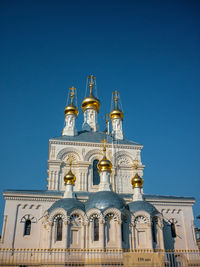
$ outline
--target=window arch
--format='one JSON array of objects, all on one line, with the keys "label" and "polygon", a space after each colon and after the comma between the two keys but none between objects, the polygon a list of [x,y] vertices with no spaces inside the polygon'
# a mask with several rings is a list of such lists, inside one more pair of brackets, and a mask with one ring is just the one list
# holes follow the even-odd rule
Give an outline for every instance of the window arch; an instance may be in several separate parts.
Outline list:
[{"label": "window arch", "polygon": [[93,162],[93,185],[99,185],[100,181],[100,176],[98,170],[97,165],[99,161],[100,160],[95,159]]},{"label": "window arch", "polygon": [[174,239],[176,236],[176,232],[175,225],[172,221],[171,226],[171,235]]},{"label": "window arch", "polygon": [[31,231],[31,221],[32,220],[28,219],[25,221],[24,232],[24,237],[26,235],[30,235]]}]

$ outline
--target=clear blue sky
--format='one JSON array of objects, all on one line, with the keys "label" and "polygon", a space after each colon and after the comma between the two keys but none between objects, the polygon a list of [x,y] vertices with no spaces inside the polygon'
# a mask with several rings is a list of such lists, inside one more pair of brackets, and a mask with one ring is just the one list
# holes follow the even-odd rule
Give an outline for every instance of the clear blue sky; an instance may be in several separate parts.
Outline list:
[{"label": "clear blue sky", "polygon": [[[142,1],[121,1],[74,1],[45,1],[39,0],[17,1],[1,0],[0,5],[0,25],[1,29],[0,56],[0,120],[1,124],[0,139],[0,156],[1,170],[0,189],[46,189],[48,149],[48,139],[61,134],[64,122],[64,112],[68,88],[74,85],[78,90],[79,116],[77,122],[79,131],[84,118],[80,108],[85,92],[86,77],[92,72],[97,78],[98,94],[102,104],[99,116],[102,131],[104,127],[103,120],[104,114],[110,111],[111,93],[115,88],[120,91],[124,114],[124,131],[127,138],[144,145],[142,159],[146,167],[144,173],[144,192],[150,194],[189,196],[196,197],[195,216],[200,214],[200,94],[200,1]],[[1,197],[0,219],[2,218],[4,201]]]}]

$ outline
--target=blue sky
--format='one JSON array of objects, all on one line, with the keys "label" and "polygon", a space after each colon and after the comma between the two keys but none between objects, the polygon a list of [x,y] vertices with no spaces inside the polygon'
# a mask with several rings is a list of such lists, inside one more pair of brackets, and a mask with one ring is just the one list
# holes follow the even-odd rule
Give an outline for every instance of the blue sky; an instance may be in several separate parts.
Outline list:
[{"label": "blue sky", "polygon": [[[99,115],[100,128],[104,129],[104,114],[110,111],[111,95],[113,90],[118,89],[120,93],[124,112],[124,130],[126,138],[144,144],[142,156],[143,162],[146,166],[144,173],[144,192],[150,194],[189,196],[195,197],[197,201],[194,207],[195,216],[200,215],[200,140],[200,127],[199,123],[200,107],[200,1],[130,1],[126,0],[116,1],[60,1],[11,1],[7,0],[0,3],[0,23],[1,31],[0,54],[0,119],[1,123],[0,142],[0,154],[1,170],[0,189],[45,189],[47,176],[48,138],[60,135],[64,122],[64,112],[68,88],[74,85],[78,91],[79,116],[76,125],[80,131],[83,117],[80,106],[85,94],[86,77],[92,72],[96,77],[101,107]],[[0,218],[2,218],[4,201],[1,196]]]}]

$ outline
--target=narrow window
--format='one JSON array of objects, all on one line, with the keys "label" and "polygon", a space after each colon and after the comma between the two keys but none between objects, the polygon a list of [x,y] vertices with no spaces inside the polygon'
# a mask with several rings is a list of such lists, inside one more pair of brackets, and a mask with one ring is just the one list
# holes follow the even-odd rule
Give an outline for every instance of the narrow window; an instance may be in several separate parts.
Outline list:
[{"label": "narrow window", "polygon": [[31,229],[31,222],[28,218],[28,220],[26,220],[24,230],[24,235],[30,235]]},{"label": "narrow window", "polygon": [[93,225],[94,223],[94,241],[99,241],[99,222],[98,218],[94,218]]},{"label": "narrow window", "polygon": [[124,242],[124,224],[122,222],[121,227],[121,232],[122,242]]},{"label": "narrow window", "polygon": [[176,233],[175,224],[173,223],[171,223],[171,234],[174,239],[176,237]]},{"label": "narrow window", "polygon": [[157,232],[156,229],[156,221],[157,220],[153,219],[152,224],[152,232],[153,242],[157,243],[156,232]]},{"label": "narrow window", "polygon": [[56,222],[56,241],[62,241],[62,229],[63,223],[62,218],[58,218]]},{"label": "narrow window", "polygon": [[98,170],[97,165],[99,161],[98,160],[94,160],[93,163],[93,185],[98,185],[100,182],[100,176]]}]

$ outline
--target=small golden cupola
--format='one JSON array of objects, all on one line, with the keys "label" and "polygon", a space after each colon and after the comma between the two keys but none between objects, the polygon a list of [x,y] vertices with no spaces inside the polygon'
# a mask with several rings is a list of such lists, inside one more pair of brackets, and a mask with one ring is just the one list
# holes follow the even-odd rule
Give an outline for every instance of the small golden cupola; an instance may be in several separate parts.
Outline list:
[{"label": "small golden cupola", "polygon": [[76,89],[73,85],[71,88],[69,88],[71,92],[70,91],[71,100],[70,105],[66,106],[65,110],[64,111],[65,115],[70,115],[68,114],[72,115],[75,115],[77,118],[79,111],[78,113],[78,108],[74,105],[73,100],[75,95]]},{"label": "small golden cupola", "polygon": [[142,178],[139,176],[137,171],[138,167],[138,160],[136,159],[135,158],[133,167],[136,173],[135,174],[131,181],[132,186],[133,190],[133,201],[139,201],[143,200],[143,189],[142,191],[143,185],[143,178]]},{"label": "small golden cupola", "polygon": [[[76,96],[76,89],[73,85],[70,89],[69,87],[70,93],[71,98],[70,105],[67,105],[64,111],[65,115],[65,126],[62,132],[62,135],[73,136],[77,135],[77,130],[75,126],[76,119],[78,115],[78,109],[74,103],[73,101],[75,96]],[[67,102],[68,104],[68,99]]]},{"label": "small golden cupola", "polygon": [[115,104],[114,108],[111,112],[110,115],[111,121],[115,119],[118,119],[123,120],[124,115],[122,111],[118,108],[118,104],[119,92],[118,93],[116,89],[115,92],[114,91],[113,96]]},{"label": "small golden cupola", "polygon": [[70,170],[68,172],[64,177],[64,181],[65,185],[73,185],[73,186],[75,185],[76,177],[72,172],[71,168],[72,164],[72,160],[70,158],[69,166],[70,164]]},{"label": "small golden cupola", "polygon": [[143,179],[136,173],[134,177],[133,177],[131,181],[132,186],[133,190],[135,188],[143,188]]},{"label": "small golden cupola", "polygon": [[97,166],[100,173],[101,172],[107,172],[111,173],[112,169],[112,165],[111,161],[107,159],[106,154],[106,142],[107,142],[105,138],[102,142],[103,142],[103,153],[104,153],[103,157],[99,162]]},{"label": "small golden cupola", "polygon": [[83,111],[83,114],[86,110],[90,109],[95,110],[98,114],[100,107],[100,101],[95,97],[94,96],[92,91],[93,89],[95,78],[93,75],[90,75],[88,78],[89,81],[90,79],[89,84],[90,92],[89,96],[84,99],[81,105],[81,107]]}]

